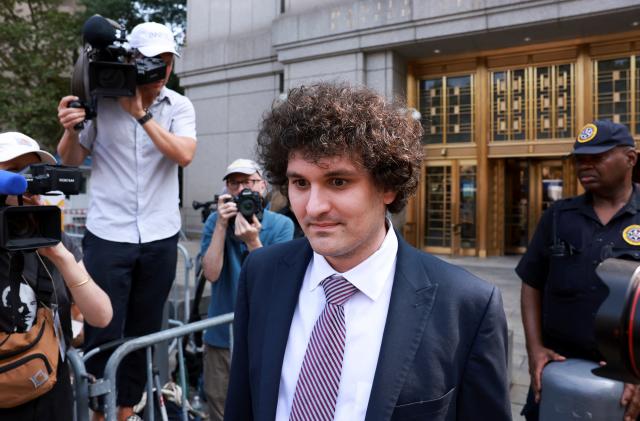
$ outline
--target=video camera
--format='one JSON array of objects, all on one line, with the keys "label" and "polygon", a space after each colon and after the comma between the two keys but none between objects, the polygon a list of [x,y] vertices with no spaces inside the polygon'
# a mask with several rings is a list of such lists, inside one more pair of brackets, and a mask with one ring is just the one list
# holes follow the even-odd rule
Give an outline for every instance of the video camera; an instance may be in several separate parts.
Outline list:
[{"label": "video camera", "polygon": [[126,30],[116,22],[95,14],[84,23],[82,32],[85,45],[74,67],[71,85],[72,94],[80,98],[80,101],[74,101],[68,105],[77,108],[84,108],[88,120],[96,116],[97,97],[108,97],[135,96],[136,92],[136,86],[156,82],[165,78],[166,74],[166,64],[162,59],[153,57],[136,58],[136,51],[125,47],[126,39]]},{"label": "video camera", "polygon": [[596,315],[595,324],[596,343],[600,352],[606,361],[606,365],[593,370],[593,374],[612,379],[637,384],[640,380],[640,261],[610,258],[603,261],[596,269],[596,273],[609,289],[609,294],[600,307]]},{"label": "video camera", "polygon": [[[56,206],[22,206],[22,194],[26,192],[33,194],[41,194],[59,190],[66,195],[78,194],[83,188],[84,180],[80,170],[74,167],[60,166],[45,164],[33,164],[23,175],[0,170],[0,249],[11,252],[24,251],[31,251],[41,247],[53,246],[61,240],[61,216],[60,209]],[[18,206],[11,206],[6,204],[7,197],[13,195],[18,196]]]}]

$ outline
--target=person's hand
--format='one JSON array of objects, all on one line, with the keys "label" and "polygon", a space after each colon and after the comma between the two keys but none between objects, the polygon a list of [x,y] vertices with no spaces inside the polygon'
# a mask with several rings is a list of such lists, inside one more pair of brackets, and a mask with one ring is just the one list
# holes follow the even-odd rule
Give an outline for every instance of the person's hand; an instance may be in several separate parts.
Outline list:
[{"label": "person's hand", "polygon": [[261,224],[255,215],[253,215],[253,222],[249,223],[241,213],[238,213],[236,217],[234,234],[246,244],[250,251],[261,246],[259,235],[261,228]]},{"label": "person's hand", "polygon": [[236,203],[232,200],[232,196],[228,194],[223,194],[218,197],[217,210],[218,216],[217,223],[221,225],[226,228],[228,226],[229,220],[236,216],[238,212]]},{"label": "person's hand", "polygon": [[43,257],[45,257],[50,260],[55,264],[64,260],[70,253],[64,246],[60,241],[56,245],[47,247],[41,247],[37,249],[38,254]]},{"label": "person's hand", "polygon": [[131,97],[118,97],[118,101],[123,110],[128,113],[136,119],[139,119],[145,115],[146,113],[142,104],[142,97],[139,89],[136,89],[136,95]]},{"label": "person's hand", "polygon": [[542,372],[544,368],[549,362],[556,361],[564,361],[566,358],[550,349],[544,347],[540,347],[528,352],[529,358],[529,371],[531,378],[531,384],[534,391],[536,403],[539,403],[541,394],[541,384]]},{"label": "person's hand", "polygon": [[[36,206],[40,206],[44,205],[44,203],[39,195],[33,195],[26,192],[23,196],[23,205]],[[18,206],[18,199],[16,195],[6,196],[5,204],[9,206]]]},{"label": "person's hand", "polygon": [[65,130],[74,131],[74,126],[85,121],[86,115],[84,108],[73,108],[69,107],[69,103],[73,101],[77,101],[80,99],[75,96],[64,96],[60,101],[58,105],[58,118],[60,123],[64,128]]},{"label": "person's hand", "polygon": [[622,396],[620,402],[622,406],[626,407],[626,409],[624,417],[624,421],[633,421],[637,419],[638,415],[640,415],[640,387],[629,383],[625,383]]}]

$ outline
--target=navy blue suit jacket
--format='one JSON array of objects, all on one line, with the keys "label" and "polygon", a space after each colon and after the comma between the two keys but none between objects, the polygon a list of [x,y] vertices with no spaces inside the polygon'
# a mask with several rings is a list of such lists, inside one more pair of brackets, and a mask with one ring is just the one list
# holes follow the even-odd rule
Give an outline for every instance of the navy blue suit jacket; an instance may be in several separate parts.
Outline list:
[{"label": "navy blue suit jacket", "polygon": [[[507,326],[499,290],[462,269],[415,249],[399,238],[396,271],[380,353],[366,415],[366,421],[409,420],[483,420],[499,421],[511,419],[507,370]],[[225,414],[225,420],[240,421],[271,421],[275,418],[283,360],[292,319],[305,272],[312,255],[312,250],[306,238],[255,250],[246,259],[240,278],[234,325],[234,348]]]}]

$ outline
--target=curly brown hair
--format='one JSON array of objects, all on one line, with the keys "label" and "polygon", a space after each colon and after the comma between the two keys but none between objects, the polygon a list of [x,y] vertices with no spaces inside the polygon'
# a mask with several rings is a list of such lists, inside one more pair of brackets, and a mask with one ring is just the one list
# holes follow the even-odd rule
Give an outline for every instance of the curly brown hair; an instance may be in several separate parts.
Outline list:
[{"label": "curly brown hair", "polygon": [[399,104],[386,101],[383,97],[366,87],[353,87],[346,84],[320,83],[310,86],[303,86],[291,89],[285,101],[275,102],[271,109],[264,117],[258,137],[257,154],[268,181],[286,195],[288,180],[286,174],[289,159],[294,152],[302,153],[304,159],[315,162],[324,157],[347,155],[371,174],[376,185],[387,191],[396,191],[396,199],[386,208],[393,213],[400,212],[417,189],[423,153],[421,144],[422,128],[420,122],[411,117],[406,109]]}]

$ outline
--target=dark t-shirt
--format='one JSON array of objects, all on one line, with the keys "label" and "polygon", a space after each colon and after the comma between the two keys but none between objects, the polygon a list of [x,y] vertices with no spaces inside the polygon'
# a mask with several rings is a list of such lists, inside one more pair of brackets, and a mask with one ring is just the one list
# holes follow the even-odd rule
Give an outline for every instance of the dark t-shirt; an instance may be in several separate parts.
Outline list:
[{"label": "dark t-shirt", "polygon": [[[71,384],[67,364],[60,361],[58,365],[57,376],[57,381],[52,390],[38,398],[14,408],[0,409],[0,420],[10,420],[33,421],[42,419],[65,421],[72,419],[73,407]],[[53,285],[38,256],[34,253],[25,253],[23,275],[28,284],[20,284],[21,297],[31,297],[27,289],[36,289],[36,282],[43,282],[53,294],[54,286],[57,299],[59,316],[67,346],[71,343],[72,336],[70,302],[68,291],[61,275],[52,263],[46,257],[42,259],[53,279]],[[9,255],[5,252],[0,252],[0,283],[3,297],[8,293],[6,289],[8,285],[7,277],[9,262]],[[77,262],[82,259],[81,251],[63,232],[62,241],[65,246],[74,256]],[[32,322],[31,308],[36,306],[29,302],[23,302],[22,305],[29,310],[29,314],[25,313],[24,318],[27,322]],[[0,304],[0,312],[4,306]]]},{"label": "dark t-shirt", "polygon": [[518,264],[516,272],[524,283],[542,292],[542,319],[543,341],[546,346],[568,357],[578,357],[596,360],[600,357],[595,342],[595,314],[608,293],[608,289],[595,273],[595,269],[602,260],[612,257],[640,260],[640,243],[635,237],[640,231],[640,194],[635,186],[629,201],[606,225],[602,224],[594,211],[590,195],[586,194],[557,202],[543,214],[527,251]]},{"label": "dark t-shirt", "polygon": [[[36,291],[41,288],[38,299],[48,305],[57,301],[58,310],[64,334],[68,344],[72,338],[69,294],[61,274],[49,260],[45,258],[40,259],[35,252],[24,252],[24,269],[22,273],[22,280],[19,286],[9,280],[9,273],[10,255],[6,252],[0,252],[0,289],[1,293],[0,312],[12,312],[11,304],[8,298],[11,293],[8,289],[19,288],[18,318],[17,324],[14,331],[23,332],[28,330],[34,321],[36,310]],[[77,262],[82,259],[81,251],[68,236],[63,234],[62,242],[65,246],[74,256]]]}]

